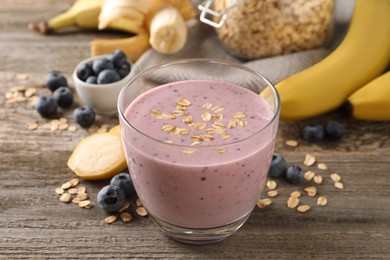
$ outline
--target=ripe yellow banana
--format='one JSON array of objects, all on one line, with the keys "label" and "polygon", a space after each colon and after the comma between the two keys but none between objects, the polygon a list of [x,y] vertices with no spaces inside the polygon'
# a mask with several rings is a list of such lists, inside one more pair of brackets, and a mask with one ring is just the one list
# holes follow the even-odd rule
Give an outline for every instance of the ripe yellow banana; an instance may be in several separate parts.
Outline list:
[{"label": "ripe yellow banana", "polygon": [[352,94],[348,99],[349,110],[351,108],[351,113],[354,118],[366,120],[379,120],[377,121],[386,120],[390,120],[390,70],[379,77],[371,81],[367,84]]},{"label": "ripe yellow banana", "polygon": [[[72,27],[77,27],[85,29],[97,29],[99,24],[99,20],[98,19],[103,5],[106,0],[77,0],[67,11],[57,16],[50,19],[50,20],[29,25],[30,29],[39,32],[43,34],[47,34],[55,32],[65,28]],[[108,29],[111,29],[134,33],[138,33],[141,29],[139,25],[131,21],[126,21],[126,23],[120,23],[116,22],[114,25],[109,24],[105,27]]]},{"label": "ripe yellow banana", "polygon": [[279,92],[281,100],[281,118],[295,120],[313,117],[335,109],[345,102],[350,94],[383,72],[390,60],[390,0],[356,0],[354,13],[346,36],[340,45],[333,52],[320,62],[307,69],[279,82],[276,87]]},{"label": "ripe yellow banana", "polygon": [[111,53],[118,49],[122,50],[127,56],[130,61],[134,62],[150,47],[149,40],[149,34],[145,32],[142,32],[132,37],[117,39],[98,39],[92,40],[90,44],[91,46],[91,55],[93,56],[107,54]]}]

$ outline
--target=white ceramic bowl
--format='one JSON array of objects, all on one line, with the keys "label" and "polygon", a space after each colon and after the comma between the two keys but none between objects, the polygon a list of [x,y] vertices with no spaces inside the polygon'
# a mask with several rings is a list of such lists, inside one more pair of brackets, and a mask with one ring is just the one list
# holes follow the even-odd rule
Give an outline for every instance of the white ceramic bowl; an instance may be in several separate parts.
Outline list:
[{"label": "white ceramic bowl", "polygon": [[82,104],[92,107],[95,111],[97,113],[105,115],[112,115],[117,113],[117,102],[118,96],[121,90],[127,83],[131,77],[131,72],[124,78],[119,81],[108,84],[92,84],[84,82],[77,77],[77,69],[82,65],[90,62],[98,58],[107,57],[110,55],[102,55],[88,58],[80,62],[76,67],[72,75],[74,84],[78,95]]}]

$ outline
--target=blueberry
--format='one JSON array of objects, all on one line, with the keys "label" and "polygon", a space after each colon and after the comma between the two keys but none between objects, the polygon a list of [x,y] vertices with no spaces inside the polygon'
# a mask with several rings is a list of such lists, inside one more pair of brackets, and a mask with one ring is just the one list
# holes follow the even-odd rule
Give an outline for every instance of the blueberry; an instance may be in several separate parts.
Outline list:
[{"label": "blueberry", "polygon": [[313,142],[317,142],[323,139],[325,135],[325,133],[324,126],[320,125],[308,125],[303,128],[303,138],[308,141]]},{"label": "blueberry", "polygon": [[77,69],[76,74],[78,78],[82,81],[86,81],[89,76],[93,75],[92,66],[90,63],[86,63],[84,64],[83,64]]},{"label": "blueberry", "polygon": [[106,69],[113,69],[114,67],[113,62],[106,58],[98,58],[94,60],[92,64],[92,69],[95,75],[97,75],[102,71]]},{"label": "blueberry", "polygon": [[97,77],[95,76],[89,76],[86,80],[85,82],[91,84],[97,84]]},{"label": "blueberry", "polygon": [[325,127],[325,137],[331,140],[337,140],[341,139],[344,135],[345,131],[345,129],[342,125],[335,121],[328,121]]},{"label": "blueberry", "polygon": [[111,185],[107,185],[100,190],[97,196],[97,201],[99,206],[104,210],[108,212],[114,212],[120,209],[123,205],[125,201],[125,194],[123,190],[117,186]]},{"label": "blueberry", "polygon": [[268,174],[268,176],[272,178],[276,178],[281,176],[285,173],[286,167],[286,163],[284,157],[277,153],[274,153],[272,157],[272,159]]},{"label": "blueberry", "polygon": [[287,169],[285,177],[287,181],[293,184],[297,184],[303,181],[304,177],[304,174],[302,170],[299,166],[293,165],[292,165],[287,168]]},{"label": "blueberry", "polygon": [[130,174],[124,172],[116,175],[112,178],[110,184],[119,187],[124,191],[126,199],[128,199],[134,195],[136,194],[136,193]]},{"label": "blueberry", "polygon": [[126,62],[126,63],[121,66],[121,67],[117,69],[117,71],[121,78],[122,79],[128,75],[130,73],[131,67],[130,63]]},{"label": "blueberry", "polygon": [[86,128],[91,126],[94,123],[95,119],[95,113],[93,109],[89,107],[79,107],[75,109],[73,114],[74,120],[74,121],[82,127]]},{"label": "blueberry", "polygon": [[126,54],[122,51],[120,50],[116,50],[109,56],[109,60],[111,60],[116,68],[120,68],[121,66],[127,62],[127,58]]},{"label": "blueberry", "polygon": [[97,79],[97,83],[100,84],[107,84],[115,82],[120,80],[120,76],[115,70],[111,69],[106,69],[102,71],[101,71],[98,76]]},{"label": "blueberry", "polygon": [[66,108],[71,106],[73,102],[73,94],[69,87],[61,87],[54,91],[53,96],[53,97],[56,101],[59,107]]},{"label": "blueberry", "polygon": [[45,85],[53,92],[58,88],[63,86],[67,87],[68,85],[67,81],[65,77],[61,72],[57,71],[53,71],[47,75],[45,81]]},{"label": "blueberry", "polygon": [[52,97],[40,96],[35,103],[35,108],[39,114],[43,117],[47,118],[56,115],[58,106],[56,100]]}]

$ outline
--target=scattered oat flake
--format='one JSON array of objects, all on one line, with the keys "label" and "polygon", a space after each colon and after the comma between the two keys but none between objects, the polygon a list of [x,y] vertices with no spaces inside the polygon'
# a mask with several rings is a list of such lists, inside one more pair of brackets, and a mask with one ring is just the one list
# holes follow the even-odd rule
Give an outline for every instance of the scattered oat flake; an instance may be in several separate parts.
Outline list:
[{"label": "scattered oat flake", "polygon": [[70,125],[68,128],[68,131],[73,132],[75,132],[77,129],[78,128],[74,125]]},{"label": "scattered oat flake", "polygon": [[191,146],[193,146],[198,145],[202,143],[201,141],[195,140],[192,144],[191,142]]},{"label": "scattered oat flake", "polygon": [[276,181],[272,180],[268,180],[266,184],[267,188],[271,190],[272,190],[276,189],[277,185]]},{"label": "scattered oat flake", "polygon": [[136,205],[139,207],[143,206],[143,205],[142,201],[138,198],[136,200]]},{"label": "scattered oat flake", "polygon": [[212,115],[208,112],[206,112],[202,114],[201,117],[205,122],[206,120],[206,122],[211,120],[212,119]]},{"label": "scattered oat flake", "polygon": [[86,193],[77,193],[77,198],[78,198],[82,201],[87,200],[89,197],[90,196]]},{"label": "scattered oat flake", "polygon": [[264,208],[272,204],[272,200],[267,198],[265,199],[261,199],[259,198],[257,202],[257,207],[262,208]]},{"label": "scattered oat flake", "polygon": [[63,184],[61,186],[62,189],[66,190],[72,187],[72,183],[69,181],[68,181]]},{"label": "scattered oat flake", "polygon": [[92,125],[92,126],[88,128],[88,132],[91,133],[95,132],[100,128],[96,125]]},{"label": "scattered oat flake", "polygon": [[59,120],[60,123],[68,123],[68,119],[64,117],[61,117]]},{"label": "scattered oat flake", "polygon": [[323,170],[328,170],[328,166],[324,163],[318,163],[317,165],[318,169]]},{"label": "scattered oat flake", "polygon": [[323,177],[321,175],[317,175],[313,177],[315,178],[313,179],[316,184],[321,184],[323,181]]},{"label": "scattered oat flake", "polygon": [[299,203],[299,198],[295,197],[289,197],[288,201],[287,202],[287,207],[292,209],[297,207]]},{"label": "scattered oat flake", "polygon": [[315,155],[314,157],[312,154],[306,154],[304,161],[303,165],[304,164],[306,166],[310,166],[314,165],[314,164],[316,161]]},{"label": "scattered oat flake", "polygon": [[219,121],[212,123],[212,127],[217,128],[225,128],[226,127],[224,123],[220,121]]},{"label": "scattered oat flake", "polygon": [[234,114],[233,117],[233,118],[240,119],[245,118],[248,116],[243,112],[238,112]]},{"label": "scattered oat flake", "polygon": [[236,120],[231,119],[231,121],[230,119],[227,127],[231,129],[236,127],[237,125],[237,124]]},{"label": "scattered oat flake", "polygon": [[80,180],[78,178],[74,178],[69,181],[71,185],[71,187],[73,187],[77,186],[80,182]]},{"label": "scattered oat flake", "polygon": [[315,173],[311,171],[306,171],[304,174],[304,179],[309,181],[313,179],[315,175]]},{"label": "scattered oat flake", "polygon": [[84,186],[82,186],[78,188],[78,192],[77,193],[79,194],[86,193],[86,187]]},{"label": "scattered oat flake", "polygon": [[185,149],[181,150],[182,153],[187,154],[191,154],[195,152],[195,150],[188,149]]},{"label": "scattered oat flake", "polygon": [[104,221],[105,223],[110,224],[114,223],[117,219],[117,216],[116,215],[112,215],[107,217],[104,219]]},{"label": "scattered oat flake", "polygon": [[81,199],[77,197],[72,199],[72,203],[77,204],[79,204],[81,201]]},{"label": "scattered oat flake", "polygon": [[129,202],[125,202],[124,205],[117,211],[121,213],[122,212],[128,208],[129,208],[130,204]]},{"label": "scattered oat flake", "polygon": [[222,137],[220,138],[224,140],[229,138],[229,134],[225,132],[223,132],[220,137]]},{"label": "scattered oat flake", "polygon": [[79,207],[89,209],[93,207],[93,205],[91,201],[89,200],[83,200],[85,201],[81,201],[79,204]]},{"label": "scattered oat flake", "polygon": [[191,130],[187,128],[180,128],[179,131],[180,136],[181,135],[185,135],[189,134]]},{"label": "scattered oat flake", "polygon": [[132,217],[130,213],[126,212],[122,212],[120,215],[121,220],[124,222],[130,222],[132,219]]},{"label": "scattered oat flake", "polygon": [[240,120],[238,123],[239,125],[243,127],[247,126],[248,122],[244,120]]},{"label": "scattered oat flake", "polygon": [[50,123],[46,123],[43,125],[43,129],[46,130],[50,130],[51,127]]},{"label": "scattered oat flake", "polygon": [[193,118],[192,117],[191,115],[186,115],[182,120],[182,122],[187,124],[191,123]]},{"label": "scattered oat flake", "polygon": [[165,140],[164,142],[169,144],[173,144],[173,141],[171,140]]},{"label": "scattered oat flake", "polygon": [[59,127],[57,128],[60,130],[65,130],[70,126],[66,123],[60,123]]},{"label": "scattered oat flake", "polygon": [[267,192],[267,195],[270,197],[276,197],[278,195],[278,191],[276,190],[271,190]]},{"label": "scattered oat flake", "polygon": [[191,103],[188,99],[184,98],[179,99],[177,100],[177,104],[182,105],[180,106],[184,106],[186,107],[191,105]]},{"label": "scattered oat flake", "polygon": [[217,148],[216,147],[216,151],[219,153],[223,153],[227,151],[227,148],[221,147]]},{"label": "scattered oat flake", "polygon": [[334,182],[338,182],[341,181],[341,176],[340,175],[336,173],[332,173],[330,176],[330,177]]},{"label": "scattered oat flake", "polygon": [[196,130],[200,130],[206,127],[208,125],[205,123],[196,123],[194,126],[194,127]]},{"label": "scattered oat flake", "polygon": [[301,197],[301,192],[299,191],[295,191],[291,193],[290,196],[290,197],[294,197],[298,198]]},{"label": "scattered oat flake", "polygon": [[334,183],[334,186],[338,189],[343,190],[344,188],[344,186],[342,182],[337,181],[337,182]]},{"label": "scattered oat flake", "polygon": [[38,127],[38,123],[34,122],[29,123],[27,125],[27,129],[31,131],[36,130]]},{"label": "scattered oat flake", "polygon": [[210,109],[216,113],[218,113],[224,110],[224,107],[220,106],[215,106],[212,108]]},{"label": "scattered oat flake", "polygon": [[313,186],[308,187],[304,188],[304,191],[308,193],[307,194],[311,197],[315,197],[315,196],[317,192],[317,188]]},{"label": "scattered oat flake", "polygon": [[212,103],[209,102],[202,105],[203,110],[204,109],[208,109],[207,110],[212,108],[213,104],[212,106]]},{"label": "scattered oat flake", "polygon": [[141,216],[147,216],[148,214],[145,208],[143,207],[138,207],[136,210],[137,214]]},{"label": "scattered oat flake", "polygon": [[27,80],[28,79],[28,75],[23,73],[21,74],[17,74],[16,77],[17,80]]},{"label": "scattered oat flake", "polygon": [[176,126],[172,124],[167,124],[169,125],[164,125],[161,129],[163,130],[161,131],[168,132],[169,132],[175,129],[176,127]]},{"label": "scattered oat flake", "polygon": [[28,87],[25,91],[24,96],[28,98],[34,96],[36,93],[36,89],[31,87],[29,89]]},{"label": "scattered oat flake", "polygon": [[203,141],[210,141],[214,140],[214,136],[210,135],[202,135],[201,137]]},{"label": "scattered oat flake", "polygon": [[77,188],[72,188],[68,190],[68,193],[74,195],[78,193],[78,192]]},{"label": "scattered oat flake", "polygon": [[299,145],[298,141],[294,140],[287,140],[285,143],[287,146],[296,147]]},{"label": "scattered oat flake", "polygon": [[61,202],[68,203],[72,200],[72,198],[71,194],[67,193],[63,193],[60,197],[60,199],[59,199]]},{"label": "scattered oat flake", "polygon": [[6,92],[5,95],[6,100],[7,99],[11,99],[13,97],[13,93],[11,92]]},{"label": "scattered oat flake", "polygon": [[61,187],[57,187],[55,190],[55,193],[59,195],[61,195],[65,192],[64,191]]},{"label": "scattered oat flake", "polygon": [[302,213],[307,212],[309,209],[310,211],[310,206],[308,205],[300,205],[302,206],[298,206],[297,211],[298,211]]},{"label": "scattered oat flake", "polygon": [[318,197],[317,201],[317,205],[320,206],[326,206],[327,204],[327,198],[325,196],[321,196],[319,197]]}]

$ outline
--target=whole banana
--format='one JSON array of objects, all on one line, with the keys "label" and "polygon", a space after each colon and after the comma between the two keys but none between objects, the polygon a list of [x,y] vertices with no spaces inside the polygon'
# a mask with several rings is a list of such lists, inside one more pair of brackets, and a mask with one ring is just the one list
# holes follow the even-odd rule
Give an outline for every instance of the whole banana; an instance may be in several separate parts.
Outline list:
[{"label": "whole banana", "polygon": [[379,120],[377,121],[386,120],[390,120],[390,70],[379,77],[371,81],[367,84],[352,94],[348,99],[348,106],[353,117],[358,119],[369,120]]},{"label": "whole banana", "polygon": [[[53,33],[65,28],[72,27],[77,27],[85,29],[98,29],[99,21],[98,19],[103,5],[105,2],[105,0],[77,0],[67,11],[49,20],[33,24],[29,24],[29,28],[40,33],[45,34]],[[105,28],[110,29],[119,30],[132,33],[139,33],[142,29],[138,24],[130,20],[125,23],[126,24],[120,23],[107,24]]]},{"label": "whole banana", "polygon": [[279,82],[276,87],[279,92],[281,100],[281,118],[295,120],[313,117],[335,109],[344,103],[349,95],[383,72],[390,60],[390,0],[356,0],[354,13],[346,36],[340,45],[333,52],[320,62],[307,69]]}]

